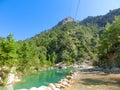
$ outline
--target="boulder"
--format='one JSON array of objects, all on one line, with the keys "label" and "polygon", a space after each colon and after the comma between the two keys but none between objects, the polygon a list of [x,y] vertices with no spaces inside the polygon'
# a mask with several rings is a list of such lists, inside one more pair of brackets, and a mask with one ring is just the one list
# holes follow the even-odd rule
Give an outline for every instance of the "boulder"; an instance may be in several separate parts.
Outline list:
[{"label": "boulder", "polygon": [[60,84],[60,89],[66,88],[66,86],[62,84]]},{"label": "boulder", "polygon": [[5,90],[14,90],[13,85],[6,85],[5,88]]},{"label": "boulder", "polygon": [[9,73],[7,79],[7,84],[10,84],[14,82],[15,78],[15,74]]},{"label": "boulder", "polygon": [[55,83],[56,88],[60,88],[60,84],[59,83]]},{"label": "boulder", "polygon": [[111,70],[111,73],[120,73],[120,68],[116,67],[112,67],[114,68],[111,68],[110,72]]},{"label": "boulder", "polygon": [[61,84],[65,86],[70,86],[69,83],[71,82],[66,79],[63,79],[57,83]]},{"label": "boulder", "polygon": [[77,71],[76,73],[75,71],[72,75],[73,77],[78,75]]},{"label": "boulder", "polygon": [[33,87],[29,90],[39,90],[35,87]]},{"label": "boulder", "polygon": [[60,88],[65,88],[66,86],[61,83],[57,83],[59,84],[55,84],[56,88],[62,89]]},{"label": "boulder", "polygon": [[57,87],[53,84],[51,82],[48,87],[49,87],[53,90]]},{"label": "boulder", "polygon": [[62,89],[56,88],[53,90],[60,90]]},{"label": "boulder", "polygon": [[3,83],[3,81],[1,77],[0,78],[0,85],[4,84]]},{"label": "boulder", "polygon": [[67,83],[69,82],[63,81],[62,84],[68,87],[69,86],[71,86]]},{"label": "boulder", "polygon": [[19,90],[29,90],[27,89],[16,89]]},{"label": "boulder", "polygon": [[37,89],[38,90],[53,90],[49,87],[45,86],[42,86]]},{"label": "boulder", "polygon": [[45,90],[52,90],[52,88],[48,87],[46,87]]},{"label": "boulder", "polygon": [[15,82],[20,82],[21,81],[18,76],[15,76]]},{"label": "boulder", "polygon": [[116,71],[120,71],[120,68],[116,67],[114,67],[110,70]]},{"label": "boulder", "polygon": [[71,76],[66,76],[66,79],[69,80],[73,79],[73,77]]},{"label": "boulder", "polygon": [[41,86],[37,89],[40,90],[45,90],[46,86]]},{"label": "boulder", "polygon": [[66,79],[62,79],[64,80],[62,81],[69,82],[68,79],[64,78]]}]

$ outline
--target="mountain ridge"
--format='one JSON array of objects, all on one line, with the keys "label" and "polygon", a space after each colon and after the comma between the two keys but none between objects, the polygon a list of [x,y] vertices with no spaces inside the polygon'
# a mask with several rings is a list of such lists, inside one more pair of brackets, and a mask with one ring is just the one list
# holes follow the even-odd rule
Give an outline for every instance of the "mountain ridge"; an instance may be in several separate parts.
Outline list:
[{"label": "mountain ridge", "polygon": [[95,16],[96,17],[90,16],[89,16],[81,21],[79,22],[86,25],[89,23],[94,24],[96,24],[100,27],[105,27],[105,26],[108,22],[111,23],[113,22],[111,21],[113,21],[115,16],[119,16],[120,14],[120,8],[112,10],[110,10],[107,14],[103,15]]}]

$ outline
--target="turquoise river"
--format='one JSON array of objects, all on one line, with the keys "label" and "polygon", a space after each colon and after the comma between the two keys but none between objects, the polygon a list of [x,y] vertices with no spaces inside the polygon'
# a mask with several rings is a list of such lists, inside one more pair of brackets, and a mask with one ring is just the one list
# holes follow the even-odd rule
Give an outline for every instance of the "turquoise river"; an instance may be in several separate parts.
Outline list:
[{"label": "turquoise river", "polygon": [[37,73],[32,74],[28,76],[24,76],[22,79],[22,81],[13,85],[6,86],[4,87],[0,87],[0,90],[14,90],[27,89],[28,90],[33,87],[39,87],[43,85],[47,86],[48,85],[50,84],[48,83],[56,83],[67,75],[69,74],[70,70],[74,69],[72,68],[66,68],[68,69],[63,69],[53,70],[49,70],[41,71]]}]

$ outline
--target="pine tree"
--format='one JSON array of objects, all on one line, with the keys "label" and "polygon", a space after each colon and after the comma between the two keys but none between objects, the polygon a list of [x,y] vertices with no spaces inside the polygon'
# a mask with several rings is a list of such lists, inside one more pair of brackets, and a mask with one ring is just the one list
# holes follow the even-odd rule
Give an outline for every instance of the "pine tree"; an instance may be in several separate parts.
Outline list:
[{"label": "pine tree", "polygon": [[18,46],[17,48],[17,43],[15,41],[13,37],[13,35],[14,34],[10,33],[7,38],[8,39],[6,39],[0,44],[1,48],[1,53],[0,58],[3,60],[3,64],[11,65],[15,64],[16,60],[18,56],[16,52],[17,52]]}]

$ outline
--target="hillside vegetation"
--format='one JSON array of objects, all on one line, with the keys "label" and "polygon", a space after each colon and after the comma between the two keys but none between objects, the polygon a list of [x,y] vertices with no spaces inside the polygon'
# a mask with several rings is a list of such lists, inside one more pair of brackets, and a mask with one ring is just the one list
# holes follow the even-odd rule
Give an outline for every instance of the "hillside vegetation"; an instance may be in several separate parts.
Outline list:
[{"label": "hillside vegetation", "polygon": [[97,45],[98,38],[97,31],[97,26],[85,26],[78,23],[74,21],[70,22],[68,22],[64,24],[58,25],[52,28],[51,30],[43,32],[30,39],[22,41],[17,41],[19,42],[14,41],[12,34],[11,34],[2,42],[0,47],[1,49],[1,55],[0,53],[1,60],[1,64],[4,65],[17,66],[19,70],[24,71],[24,69],[31,67],[31,66],[37,68],[45,66],[52,66],[56,64],[56,63],[63,62],[67,64],[68,65],[75,63],[76,61],[81,62],[82,62],[85,60],[90,60],[92,61],[96,59],[96,55],[95,55],[97,52],[95,48]]},{"label": "hillside vegetation", "polygon": [[105,27],[108,22],[111,23],[113,22],[111,21],[113,21],[115,16],[119,16],[120,14],[120,8],[118,9],[110,10],[106,15],[102,15],[94,17],[93,16],[89,16],[85,19],[80,22],[86,25],[90,23],[92,24],[96,24],[100,27]]},{"label": "hillside vegetation", "polygon": [[47,68],[54,66],[55,66],[56,63],[60,63],[61,62],[67,65],[70,65],[76,63],[86,62],[90,62],[94,64],[105,68],[110,67],[108,68],[116,67],[120,67],[120,17],[118,16],[114,20],[113,18],[117,15],[119,15],[120,15],[120,9],[116,9],[116,10],[111,11],[107,14],[103,16],[99,16],[90,18],[88,18],[80,22],[76,22],[75,20],[70,17],[67,18],[58,23],[58,24],[49,30],[36,35],[33,37],[29,39],[21,41],[15,41],[13,36],[14,35],[10,33],[7,38],[0,38],[0,67],[1,69],[0,74],[0,78],[1,76],[4,80],[7,75],[3,75],[2,72],[9,73],[11,67],[16,67],[17,71],[25,74],[30,71],[31,73],[31,70],[37,70]]},{"label": "hillside vegetation", "polygon": [[119,67],[120,67],[120,16],[116,17],[115,18],[115,19],[112,24],[107,23],[109,24],[107,24],[103,33],[100,38],[100,42],[98,50],[99,52],[99,62],[98,66],[99,65],[106,68]]}]

